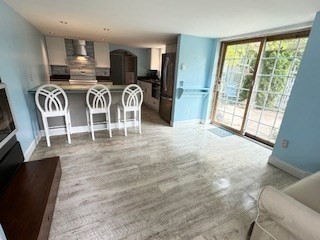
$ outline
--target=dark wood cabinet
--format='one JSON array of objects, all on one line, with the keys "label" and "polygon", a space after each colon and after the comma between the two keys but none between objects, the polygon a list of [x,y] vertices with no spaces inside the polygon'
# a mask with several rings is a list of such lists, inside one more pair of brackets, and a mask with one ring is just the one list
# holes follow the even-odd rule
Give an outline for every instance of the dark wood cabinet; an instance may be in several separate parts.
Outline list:
[{"label": "dark wood cabinet", "polygon": [[8,239],[9,240],[24,240],[47,239],[49,235],[51,223],[55,205],[61,174],[61,167],[59,157],[54,157],[36,161],[26,162],[21,165],[10,183],[0,198],[0,222]]}]

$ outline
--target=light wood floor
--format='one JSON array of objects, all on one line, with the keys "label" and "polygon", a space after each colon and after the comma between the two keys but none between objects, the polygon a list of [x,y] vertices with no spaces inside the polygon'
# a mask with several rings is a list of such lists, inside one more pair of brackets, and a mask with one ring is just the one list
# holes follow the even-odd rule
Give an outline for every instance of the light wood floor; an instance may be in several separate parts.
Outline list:
[{"label": "light wood floor", "polygon": [[256,214],[256,200],[260,189],[267,184],[280,189],[296,181],[297,179],[267,164],[267,160],[272,151],[236,135],[222,138],[206,130],[215,126],[195,125],[183,125],[173,128],[160,119],[157,113],[147,108],[143,108],[142,135],[138,134],[134,128],[129,128],[128,137],[123,137],[123,131],[114,130],[111,140],[106,132],[97,132],[95,141],[91,140],[89,133],[72,135],[72,144],[68,146],[66,136],[52,137],[52,147],[47,149],[45,139],[41,140],[32,157],[33,160],[59,155],[61,159],[62,176],[49,239],[168,239],[234,239],[239,240],[244,239],[250,224]]}]

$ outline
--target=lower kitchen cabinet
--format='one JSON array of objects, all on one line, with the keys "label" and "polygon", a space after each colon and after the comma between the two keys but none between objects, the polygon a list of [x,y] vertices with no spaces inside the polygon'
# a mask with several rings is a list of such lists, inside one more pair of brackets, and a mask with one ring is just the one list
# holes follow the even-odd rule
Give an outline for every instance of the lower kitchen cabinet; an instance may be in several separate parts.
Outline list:
[{"label": "lower kitchen cabinet", "polygon": [[157,111],[159,110],[159,100],[153,97],[152,96],[152,83],[139,80],[138,79],[137,83],[142,89],[144,93],[143,99],[143,103],[153,109]]}]

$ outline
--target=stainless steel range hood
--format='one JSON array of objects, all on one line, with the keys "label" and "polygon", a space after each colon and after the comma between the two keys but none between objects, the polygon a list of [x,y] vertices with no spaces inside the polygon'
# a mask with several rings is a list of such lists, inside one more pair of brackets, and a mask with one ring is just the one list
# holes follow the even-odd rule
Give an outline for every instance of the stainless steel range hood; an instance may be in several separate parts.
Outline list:
[{"label": "stainless steel range hood", "polygon": [[67,60],[70,70],[70,78],[69,82],[72,83],[95,83],[97,82],[96,78],[95,69],[95,62],[93,58],[88,56],[87,54],[86,47],[86,41],[84,40],[73,40],[74,54],[72,57],[68,57]]},{"label": "stainless steel range hood", "polygon": [[75,52],[76,57],[77,56],[87,56],[86,45],[86,41],[84,40],[73,40]]}]

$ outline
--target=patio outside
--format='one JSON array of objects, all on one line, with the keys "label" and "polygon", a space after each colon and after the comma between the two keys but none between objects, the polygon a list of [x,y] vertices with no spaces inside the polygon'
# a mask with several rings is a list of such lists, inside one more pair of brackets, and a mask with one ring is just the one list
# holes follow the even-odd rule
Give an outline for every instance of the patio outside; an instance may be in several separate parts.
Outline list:
[{"label": "patio outside", "polygon": [[[226,51],[221,74],[220,89],[217,100],[216,112],[214,118],[215,121],[233,129],[249,134],[271,143],[275,143],[294,82],[308,38],[305,37],[267,41],[264,43],[259,41],[255,42],[247,42],[227,45]],[[261,50],[261,44],[264,44],[260,59],[258,57]],[[248,113],[245,120],[245,110],[248,104]],[[252,91],[250,103],[248,100],[250,95],[250,91]],[[244,129],[241,128],[244,123]]]}]

